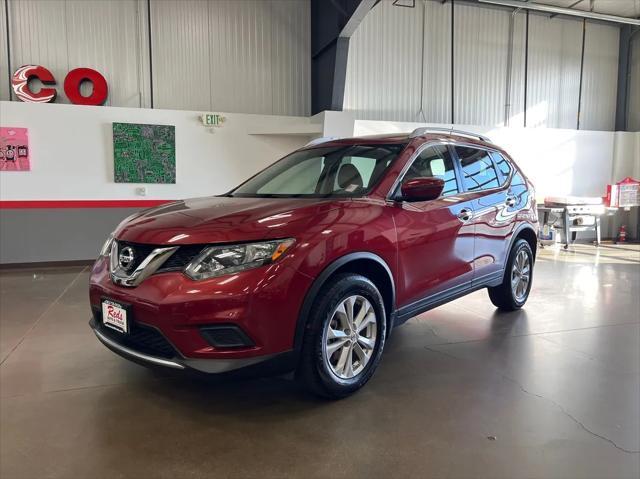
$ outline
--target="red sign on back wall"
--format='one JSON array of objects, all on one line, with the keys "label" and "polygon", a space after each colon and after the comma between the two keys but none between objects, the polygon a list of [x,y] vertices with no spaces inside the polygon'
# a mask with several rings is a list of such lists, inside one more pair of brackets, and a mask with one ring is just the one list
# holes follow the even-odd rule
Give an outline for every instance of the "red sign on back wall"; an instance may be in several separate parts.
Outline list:
[{"label": "red sign on back wall", "polygon": [[[57,95],[57,89],[48,86],[56,85],[56,80],[50,71],[43,66],[35,65],[24,65],[16,70],[12,77],[12,87],[16,95],[21,101],[35,103],[53,102]],[[88,68],[76,68],[67,74],[64,81],[64,90],[71,103],[81,105],[103,105],[108,95],[108,86],[105,78],[98,71]],[[80,91],[81,84],[88,81],[92,83],[94,91],[88,96],[83,96]],[[35,92],[30,89],[29,81],[33,79],[37,79],[46,86]]]}]

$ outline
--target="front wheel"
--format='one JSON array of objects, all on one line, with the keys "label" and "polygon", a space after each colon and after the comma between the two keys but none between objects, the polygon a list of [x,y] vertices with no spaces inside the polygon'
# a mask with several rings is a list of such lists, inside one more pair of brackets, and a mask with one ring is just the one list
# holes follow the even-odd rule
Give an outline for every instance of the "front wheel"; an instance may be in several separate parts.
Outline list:
[{"label": "front wheel", "polygon": [[528,242],[524,239],[520,239],[515,242],[512,248],[508,259],[502,284],[498,286],[488,288],[489,296],[493,304],[501,310],[508,311],[513,311],[521,308],[527,301],[531,288],[533,276],[533,253]]},{"label": "front wheel", "polygon": [[310,390],[316,394],[335,399],[346,397],[360,388],[370,379],[380,360],[386,336],[386,325],[384,304],[380,293],[372,281],[363,276],[355,274],[344,274],[336,277],[320,291],[314,303],[306,332],[299,366],[296,372],[297,378]]}]

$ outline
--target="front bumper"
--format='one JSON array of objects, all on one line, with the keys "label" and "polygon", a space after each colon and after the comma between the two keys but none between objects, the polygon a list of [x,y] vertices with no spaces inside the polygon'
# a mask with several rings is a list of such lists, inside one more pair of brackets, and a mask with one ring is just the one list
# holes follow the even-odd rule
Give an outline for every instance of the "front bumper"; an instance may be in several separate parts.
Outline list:
[{"label": "front bumper", "polygon": [[[114,284],[111,280],[106,259],[101,257],[93,267],[90,284],[90,300],[93,316],[92,327],[101,342],[118,354],[137,361],[177,369],[192,369],[204,372],[219,373],[252,366],[290,353],[294,348],[294,336],[302,302],[311,282],[310,278],[281,263],[204,281],[194,281],[178,271],[154,274],[135,287],[130,288]],[[105,298],[125,305],[130,313],[133,324],[154,334],[159,342],[163,338],[166,348],[161,348],[161,354],[156,354],[157,349],[141,348],[103,329],[101,318],[101,303]],[[208,328],[237,327],[248,337],[250,345],[244,347],[216,347],[204,333]]]},{"label": "front bumper", "polygon": [[110,350],[123,357],[146,365],[163,367],[181,370],[189,369],[209,374],[217,374],[224,373],[253,366],[260,363],[274,360],[278,355],[274,354],[249,358],[227,359],[189,359],[176,356],[170,359],[165,358],[141,352],[110,337],[98,328],[93,317],[90,321],[90,325],[98,340]]}]

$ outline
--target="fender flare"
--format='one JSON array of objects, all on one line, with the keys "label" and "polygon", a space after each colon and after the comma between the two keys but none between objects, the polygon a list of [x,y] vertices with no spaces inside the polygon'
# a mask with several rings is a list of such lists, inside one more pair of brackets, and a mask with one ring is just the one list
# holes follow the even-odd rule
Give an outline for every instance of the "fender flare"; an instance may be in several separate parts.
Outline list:
[{"label": "fender flare", "polygon": [[[528,223],[523,223],[515,229],[510,240],[509,247],[506,254],[509,254],[518,235],[527,229],[531,230],[535,237],[538,238],[538,235],[533,227]],[[535,248],[533,250],[534,258],[535,260],[536,253]]]},{"label": "fender flare", "polygon": [[331,263],[318,275],[305,295],[305,297],[299,313],[294,336],[294,350],[299,352],[302,348],[305,330],[308,322],[310,310],[317,295],[329,278],[333,274],[340,268],[353,261],[365,259],[374,261],[384,268],[388,275],[391,286],[391,309],[388,313],[389,326],[393,324],[392,320],[395,313],[395,306],[396,290],[394,277],[388,264],[379,256],[370,252],[355,252],[344,255],[338,258]]},{"label": "fender flare", "polygon": [[[516,228],[513,233],[509,242],[508,248],[506,252],[506,259],[510,254],[512,249],[518,235],[525,230],[531,230],[535,237],[537,242],[538,236],[534,228],[528,223],[523,223]],[[507,273],[506,265],[507,261],[505,259],[505,266],[502,277],[501,282],[503,282]],[[533,247],[532,252],[534,256],[534,260],[533,263],[535,263],[536,253],[536,249]]]}]

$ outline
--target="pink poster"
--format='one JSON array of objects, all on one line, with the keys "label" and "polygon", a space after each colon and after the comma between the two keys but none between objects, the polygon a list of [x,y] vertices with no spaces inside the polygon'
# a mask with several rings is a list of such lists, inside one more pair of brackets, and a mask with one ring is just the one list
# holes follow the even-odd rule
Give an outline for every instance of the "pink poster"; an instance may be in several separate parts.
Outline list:
[{"label": "pink poster", "polygon": [[28,138],[28,128],[0,127],[0,171],[30,171],[30,160]]}]

